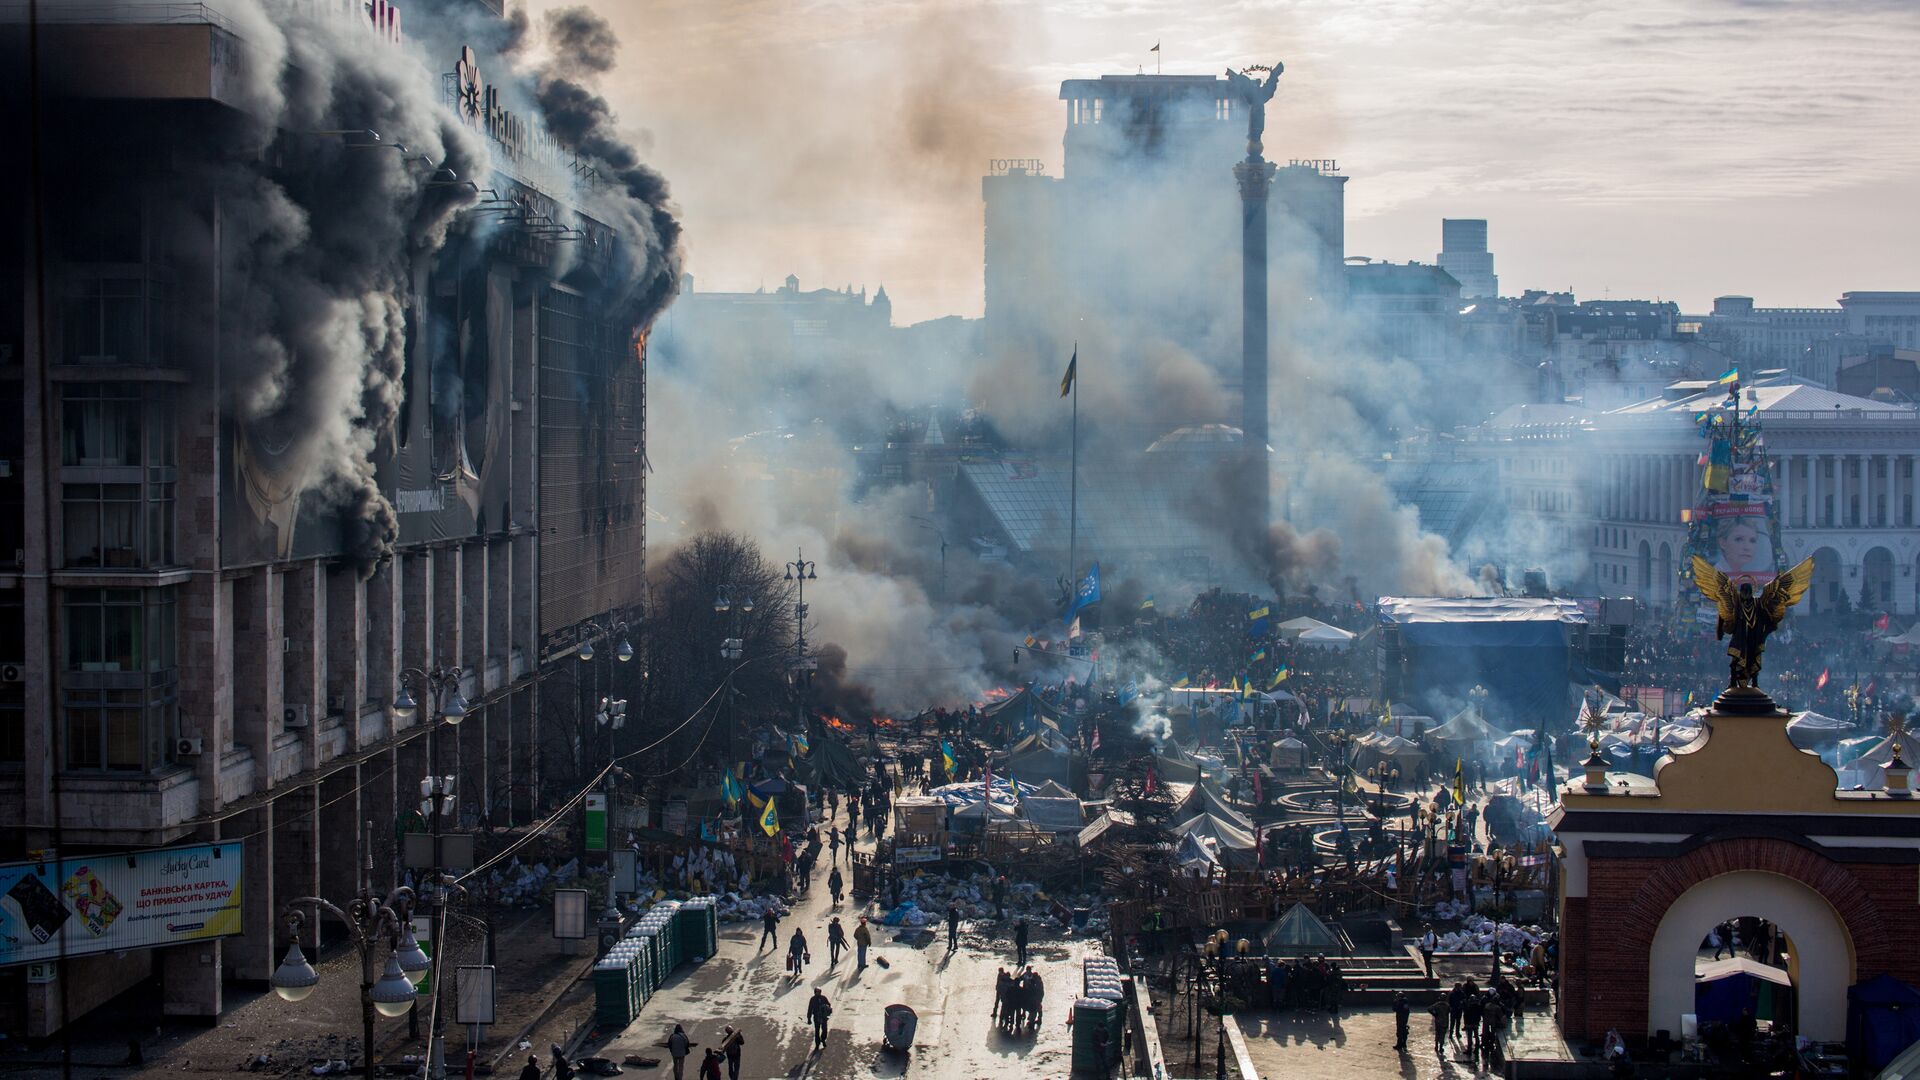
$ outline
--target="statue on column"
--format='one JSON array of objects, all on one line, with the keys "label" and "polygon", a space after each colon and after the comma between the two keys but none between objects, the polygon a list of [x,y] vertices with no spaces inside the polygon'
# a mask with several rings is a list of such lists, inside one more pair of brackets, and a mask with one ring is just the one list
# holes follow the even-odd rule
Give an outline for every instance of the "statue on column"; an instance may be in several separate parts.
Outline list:
[{"label": "statue on column", "polygon": [[[1260,159],[1263,154],[1262,138],[1265,125],[1265,105],[1277,92],[1277,81],[1284,69],[1283,63],[1276,62],[1272,65],[1252,65],[1240,73],[1229,69],[1226,73],[1229,96],[1243,105],[1248,113],[1248,160]],[[1269,73],[1264,83],[1258,81],[1247,73],[1262,71]]]},{"label": "statue on column", "polygon": [[1751,581],[1743,581],[1736,587],[1728,576],[1697,555],[1692,557],[1693,580],[1703,595],[1717,606],[1716,638],[1728,638],[1727,653],[1730,659],[1729,690],[1756,689],[1766,638],[1777,630],[1789,611],[1806,593],[1813,577],[1813,560],[1809,558],[1775,578],[1756,595]]}]

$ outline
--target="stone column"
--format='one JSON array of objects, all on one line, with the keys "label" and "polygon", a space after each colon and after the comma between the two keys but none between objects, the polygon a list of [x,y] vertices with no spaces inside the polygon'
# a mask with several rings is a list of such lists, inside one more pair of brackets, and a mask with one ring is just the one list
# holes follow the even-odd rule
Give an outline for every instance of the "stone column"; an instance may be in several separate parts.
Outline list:
[{"label": "stone column", "polygon": [[1807,518],[1804,524],[1808,527],[1816,528],[1820,526],[1821,479],[1820,474],[1821,460],[1818,454],[1802,455],[1807,472]]},{"label": "stone column", "polygon": [[[268,567],[261,567],[233,582],[234,614],[233,652],[235,744],[246,748],[253,757],[254,792],[268,791],[275,775],[274,742],[281,729],[279,710],[284,696],[284,609],[281,600],[281,576]],[[183,657],[183,667],[192,661]]]},{"label": "stone column", "polygon": [[264,984],[279,960],[274,954],[275,944],[284,941],[284,924],[275,890],[273,804],[264,800],[251,809],[222,822],[223,837],[244,838],[243,856],[242,935],[225,939],[224,957],[235,979]]},{"label": "stone column", "polygon": [[1268,254],[1267,250],[1268,204],[1275,167],[1253,153],[1233,167],[1241,198],[1242,219],[1243,337],[1242,347],[1243,443],[1248,488],[1243,488],[1256,529],[1253,536],[1264,536],[1270,522],[1268,461],[1269,425]]}]

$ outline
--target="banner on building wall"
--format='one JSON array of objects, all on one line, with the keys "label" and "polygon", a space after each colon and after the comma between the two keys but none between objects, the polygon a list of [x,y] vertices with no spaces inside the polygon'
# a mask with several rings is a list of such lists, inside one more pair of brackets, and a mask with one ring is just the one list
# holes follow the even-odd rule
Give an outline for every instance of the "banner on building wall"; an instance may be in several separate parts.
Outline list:
[{"label": "banner on building wall", "polygon": [[241,933],[243,845],[228,843],[49,861],[0,864],[0,966],[50,961],[66,956],[174,945]]}]

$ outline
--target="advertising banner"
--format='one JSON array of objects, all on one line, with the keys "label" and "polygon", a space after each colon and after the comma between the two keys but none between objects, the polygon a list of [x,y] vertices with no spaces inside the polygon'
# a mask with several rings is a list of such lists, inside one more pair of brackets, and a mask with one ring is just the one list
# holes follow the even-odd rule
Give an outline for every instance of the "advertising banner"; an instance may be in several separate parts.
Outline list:
[{"label": "advertising banner", "polygon": [[243,845],[228,843],[49,861],[0,864],[0,966],[48,961],[66,956],[173,945],[241,933]]}]

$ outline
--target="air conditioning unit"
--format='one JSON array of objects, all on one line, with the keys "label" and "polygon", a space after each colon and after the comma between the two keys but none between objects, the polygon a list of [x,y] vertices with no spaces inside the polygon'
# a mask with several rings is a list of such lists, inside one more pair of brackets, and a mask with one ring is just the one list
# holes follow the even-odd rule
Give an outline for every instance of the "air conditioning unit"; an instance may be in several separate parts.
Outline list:
[{"label": "air conditioning unit", "polygon": [[16,663],[0,664],[0,683],[10,684],[22,682],[24,678],[23,665]]},{"label": "air conditioning unit", "polygon": [[283,729],[294,729],[305,728],[309,726],[310,707],[306,704],[296,704],[283,707]]},{"label": "air conditioning unit", "polygon": [[200,756],[204,750],[204,740],[200,737],[181,737],[176,740],[176,757],[187,757]]}]

